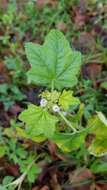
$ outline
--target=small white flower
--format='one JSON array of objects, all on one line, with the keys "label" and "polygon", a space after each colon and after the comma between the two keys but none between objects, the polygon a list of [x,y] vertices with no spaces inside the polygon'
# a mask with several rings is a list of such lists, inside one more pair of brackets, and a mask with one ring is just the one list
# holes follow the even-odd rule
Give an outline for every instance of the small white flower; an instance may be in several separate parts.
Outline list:
[{"label": "small white flower", "polygon": [[47,100],[44,98],[40,100],[40,105],[41,107],[45,107],[47,104]]},{"label": "small white flower", "polygon": [[58,105],[54,105],[52,109],[53,109],[54,112],[60,112],[60,107]]}]

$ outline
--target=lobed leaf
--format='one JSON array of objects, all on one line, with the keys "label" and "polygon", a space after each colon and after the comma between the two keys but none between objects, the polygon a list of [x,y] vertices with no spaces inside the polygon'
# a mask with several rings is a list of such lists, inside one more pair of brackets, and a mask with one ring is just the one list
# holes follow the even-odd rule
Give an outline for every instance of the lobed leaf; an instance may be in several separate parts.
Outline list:
[{"label": "lobed leaf", "polygon": [[97,116],[93,117],[95,118],[90,119],[89,124],[89,133],[90,133],[94,135],[94,138],[89,147],[89,152],[94,155],[97,156],[101,156],[105,154],[107,154],[107,121],[105,117],[102,113],[98,112]]},{"label": "lobed leaf", "polygon": [[56,143],[59,148],[63,150],[61,151],[70,152],[77,149],[81,147],[81,145],[85,142],[85,138],[87,134],[87,130],[81,130],[81,131],[73,133],[58,133],[54,134],[53,139],[54,143]]},{"label": "lobed leaf", "polygon": [[45,110],[41,107],[35,106],[37,105],[30,104],[26,110],[22,112],[19,116],[19,119],[25,123],[26,124],[26,128],[27,132],[29,135],[29,136],[33,137],[41,135],[45,134],[44,135],[47,137],[49,137],[53,135],[55,131],[56,124],[58,120],[57,117],[52,115]]},{"label": "lobed leaf", "polygon": [[80,104],[80,103],[79,99],[75,97],[71,94],[73,94],[73,92],[69,90],[69,91],[64,90],[59,98],[59,103],[63,109],[67,110],[67,108],[68,110],[70,106],[72,106]]},{"label": "lobed leaf", "polygon": [[56,89],[61,89],[65,87],[73,87],[77,82],[77,75],[79,72],[81,64],[81,53],[73,51],[72,50],[68,42],[64,36],[60,31],[54,29],[50,31],[45,40],[45,42],[42,46],[37,44],[31,43],[26,43],[25,46],[26,53],[28,60],[31,65],[31,69],[29,70],[27,74],[28,78],[29,81],[35,84],[49,87],[53,84]]},{"label": "lobed leaf", "polygon": [[46,137],[43,135],[35,136],[31,138],[32,137],[28,134],[27,134],[26,130],[23,129],[18,127],[19,128],[16,128],[17,133],[18,137],[20,137],[26,139],[31,139],[35,142],[39,142],[38,143],[45,141],[43,140],[46,140]]}]

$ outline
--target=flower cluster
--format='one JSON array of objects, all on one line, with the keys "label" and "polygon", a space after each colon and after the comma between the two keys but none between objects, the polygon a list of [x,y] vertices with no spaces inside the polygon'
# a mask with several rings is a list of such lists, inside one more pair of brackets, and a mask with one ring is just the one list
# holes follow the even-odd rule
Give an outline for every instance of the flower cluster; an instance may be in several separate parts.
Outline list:
[{"label": "flower cluster", "polygon": [[[60,105],[59,107],[57,104],[54,104],[52,107],[53,112],[58,113],[61,111]],[[48,102],[45,98],[42,98],[40,101],[40,106],[44,108],[45,107],[47,106]],[[67,112],[62,112],[65,117],[67,114]]]}]

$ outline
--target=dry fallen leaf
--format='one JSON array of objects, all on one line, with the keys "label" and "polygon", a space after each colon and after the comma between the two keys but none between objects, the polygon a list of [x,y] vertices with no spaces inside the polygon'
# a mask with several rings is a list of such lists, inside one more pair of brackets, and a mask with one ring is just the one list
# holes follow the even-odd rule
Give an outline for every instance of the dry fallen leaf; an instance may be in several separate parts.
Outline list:
[{"label": "dry fallen leaf", "polygon": [[76,29],[80,29],[85,25],[86,19],[86,15],[82,13],[80,9],[77,7],[76,7],[72,10],[74,10],[74,14],[73,18]]},{"label": "dry fallen leaf", "polygon": [[96,80],[98,76],[98,74],[99,76],[102,70],[102,65],[100,64],[95,63],[91,63],[86,65],[83,67],[83,76],[86,78],[88,78],[92,80],[93,81],[93,85],[95,89],[97,87]]},{"label": "dry fallen leaf", "polygon": [[5,65],[3,61],[0,61],[0,83],[2,83],[6,82],[10,80],[9,78],[9,74],[6,69]]},{"label": "dry fallen leaf", "polygon": [[93,178],[93,174],[91,172],[88,168],[80,168],[72,172],[69,172],[69,180],[71,184],[77,184],[81,183],[81,182],[86,180],[91,179]]},{"label": "dry fallen leaf", "polygon": [[37,0],[36,3],[37,8],[40,9],[44,8],[45,5],[49,5],[53,7],[57,5],[57,1],[55,0]]},{"label": "dry fallen leaf", "polygon": [[57,28],[62,31],[65,32],[67,31],[67,26],[64,22],[60,22],[56,25],[56,29]]},{"label": "dry fallen leaf", "polygon": [[49,187],[46,185],[41,188],[39,189],[42,190],[49,190]]},{"label": "dry fallen leaf", "polygon": [[81,32],[79,38],[75,38],[73,39],[73,43],[74,47],[80,51],[85,54],[88,53],[92,51],[93,52],[94,51],[96,47],[96,43],[94,38],[93,37],[91,33],[85,32]]}]

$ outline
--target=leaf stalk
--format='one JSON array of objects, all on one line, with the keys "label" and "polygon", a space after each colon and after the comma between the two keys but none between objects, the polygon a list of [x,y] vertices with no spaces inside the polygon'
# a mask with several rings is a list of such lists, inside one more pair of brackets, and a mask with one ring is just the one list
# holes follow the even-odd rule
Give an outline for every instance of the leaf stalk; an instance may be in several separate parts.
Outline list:
[{"label": "leaf stalk", "polygon": [[73,131],[74,132],[78,131],[72,126],[72,125],[68,119],[66,119],[66,118],[61,111],[60,113],[59,111],[59,114],[61,117],[65,122]]}]

